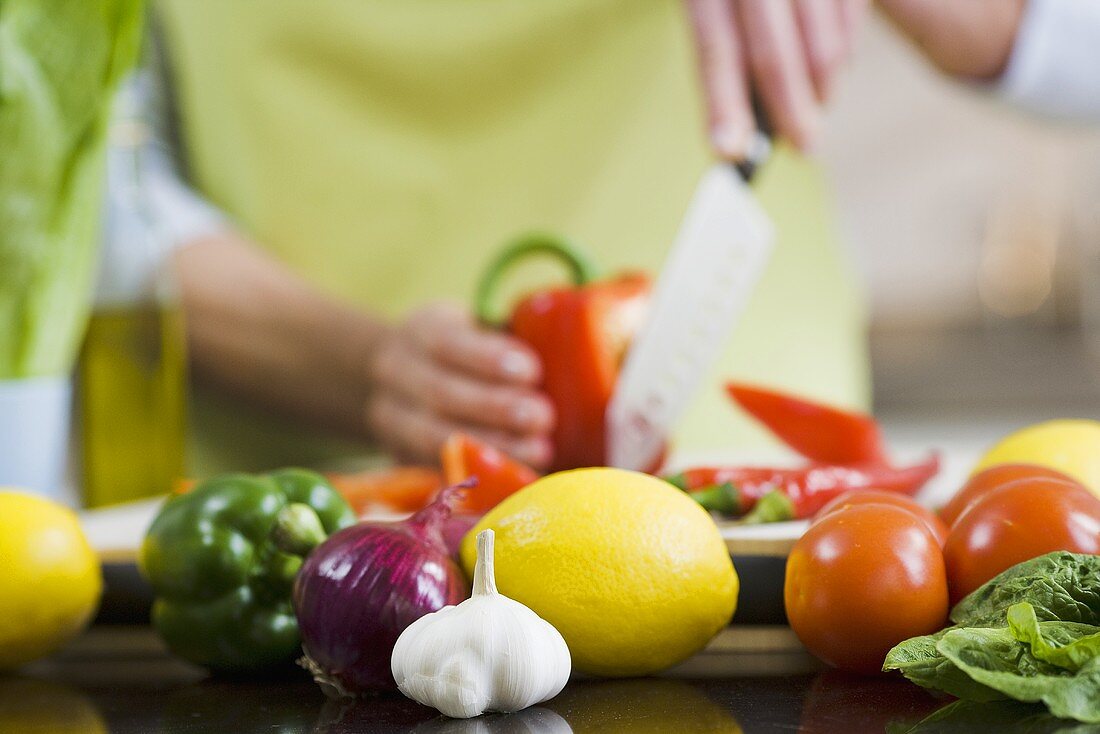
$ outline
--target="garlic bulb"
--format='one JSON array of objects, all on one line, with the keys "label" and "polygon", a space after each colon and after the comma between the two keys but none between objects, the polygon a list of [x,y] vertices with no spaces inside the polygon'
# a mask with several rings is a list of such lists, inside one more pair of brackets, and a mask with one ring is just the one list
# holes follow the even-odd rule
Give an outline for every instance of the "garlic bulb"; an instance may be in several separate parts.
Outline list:
[{"label": "garlic bulb", "polygon": [[488,529],[478,534],[472,597],[455,606],[448,606],[422,617],[405,629],[396,642],[391,659],[391,670],[400,691],[408,697],[454,718],[470,718],[488,711],[515,712],[554,697],[566,685],[571,669],[570,654],[562,636],[555,628],[524,605],[497,593],[493,558],[494,532]]}]

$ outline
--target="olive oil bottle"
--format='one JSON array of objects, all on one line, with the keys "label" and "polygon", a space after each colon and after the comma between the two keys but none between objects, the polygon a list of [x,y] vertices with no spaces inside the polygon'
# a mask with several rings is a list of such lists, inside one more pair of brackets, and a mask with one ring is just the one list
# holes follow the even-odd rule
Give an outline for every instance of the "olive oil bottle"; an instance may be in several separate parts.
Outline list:
[{"label": "olive oil bottle", "polygon": [[109,196],[96,297],[78,366],[77,383],[82,459],[82,483],[85,506],[96,507],[166,493],[184,473],[187,374],[183,317],[170,265],[171,246],[153,218],[142,179],[143,149],[149,145],[149,128],[136,114],[127,114],[125,103],[112,126],[108,156]]}]

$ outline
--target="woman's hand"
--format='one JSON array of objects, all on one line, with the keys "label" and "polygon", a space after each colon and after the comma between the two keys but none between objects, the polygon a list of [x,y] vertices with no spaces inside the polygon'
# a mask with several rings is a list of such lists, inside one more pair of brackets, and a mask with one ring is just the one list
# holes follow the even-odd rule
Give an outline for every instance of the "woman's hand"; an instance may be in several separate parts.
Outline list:
[{"label": "woman's hand", "polygon": [[372,390],[367,402],[367,423],[372,435],[402,460],[433,463],[438,460],[440,446],[453,431],[463,431],[485,440],[518,459],[538,468],[548,465],[552,452],[549,435],[554,419],[551,403],[536,389],[542,374],[539,360],[532,350],[516,339],[478,326],[467,311],[451,304],[435,304],[417,310],[377,343],[368,361],[368,375]]},{"label": "woman's hand", "polygon": [[752,96],[756,93],[775,132],[803,150],[813,147],[819,132],[822,106],[829,97],[838,71],[851,52],[854,33],[868,3],[864,0],[687,0],[693,27],[707,107],[710,138],[718,155],[734,161],[745,157],[757,124],[753,113]]},{"label": "woman's hand", "polygon": [[192,243],[176,254],[176,265],[181,284],[192,359],[197,373],[234,393],[308,421],[382,443],[402,459],[436,465],[441,444],[453,430],[466,431],[535,466],[544,467],[551,458],[549,435],[554,415],[548,400],[535,389],[541,377],[538,359],[524,344],[500,334],[479,328],[462,309],[442,304],[417,310],[400,326],[389,325],[380,317],[340,303],[319,292],[237,232],[225,231]]}]

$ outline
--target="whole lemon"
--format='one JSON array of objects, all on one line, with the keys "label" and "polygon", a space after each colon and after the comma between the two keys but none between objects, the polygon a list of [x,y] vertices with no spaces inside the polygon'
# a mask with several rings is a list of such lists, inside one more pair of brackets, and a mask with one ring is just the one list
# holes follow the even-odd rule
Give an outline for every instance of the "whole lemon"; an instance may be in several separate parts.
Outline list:
[{"label": "whole lemon", "polygon": [[698,651],[728,623],[736,607],[738,579],[724,541],[709,515],[685,494],[664,481],[645,474],[610,468],[590,468],[561,472],[544,477],[505,500],[483,517],[462,541],[461,558],[465,570],[471,574],[476,560],[475,536],[488,527],[496,532],[496,580],[500,592],[526,605],[556,627],[567,643],[576,669],[605,677],[646,675],[674,665]]},{"label": "whole lemon", "polygon": [[102,577],[98,559],[85,538],[75,513],[66,507],[37,496],[12,490],[0,490],[0,670],[15,668],[53,652],[85,627],[97,605],[102,588]]},{"label": "whole lemon", "polygon": [[974,474],[996,464],[1023,463],[1043,465],[1063,472],[1081,482],[1095,494],[1100,496],[1100,422],[1083,419],[1064,419],[1045,422],[1026,427],[1010,434],[1001,440],[983,456],[974,469]]}]

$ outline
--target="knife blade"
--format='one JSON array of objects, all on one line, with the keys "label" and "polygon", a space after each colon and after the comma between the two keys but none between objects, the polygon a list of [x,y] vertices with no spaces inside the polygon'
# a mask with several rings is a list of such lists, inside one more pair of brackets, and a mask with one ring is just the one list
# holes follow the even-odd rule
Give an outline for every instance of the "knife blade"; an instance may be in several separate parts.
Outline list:
[{"label": "knife blade", "polygon": [[[635,470],[649,469],[656,463],[668,436],[730,336],[767,262],[774,239],[774,227],[747,185],[753,169],[719,163],[707,170],[697,187],[656,284],[645,323],[629,351],[605,416],[610,465]],[[756,164],[764,150],[751,158]]]}]

